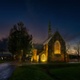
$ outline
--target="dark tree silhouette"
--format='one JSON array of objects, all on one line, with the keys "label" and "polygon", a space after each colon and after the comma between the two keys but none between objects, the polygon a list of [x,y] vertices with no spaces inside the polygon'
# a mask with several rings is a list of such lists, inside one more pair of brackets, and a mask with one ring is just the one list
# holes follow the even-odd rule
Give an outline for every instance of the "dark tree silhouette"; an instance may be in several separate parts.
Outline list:
[{"label": "dark tree silhouette", "polygon": [[70,50],[71,46],[68,42],[66,45],[66,51],[69,55],[70,51],[68,50]]},{"label": "dark tree silhouette", "polygon": [[80,59],[79,60],[80,53],[80,41],[76,43],[76,46],[74,46],[74,50],[75,48],[77,55],[77,59],[79,63]]},{"label": "dark tree silhouette", "polygon": [[15,25],[13,27],[10,31],[10,33],[8,39],[8,48],[11,53],[16,56],[19,55],[17,56],[22,56],[22,59],[26,54],[30,53],[30,51],[32,47],[32,35],[29,35],[28,31],[25,26],[24,28],[24,24],[21,22],[20,22]]}]

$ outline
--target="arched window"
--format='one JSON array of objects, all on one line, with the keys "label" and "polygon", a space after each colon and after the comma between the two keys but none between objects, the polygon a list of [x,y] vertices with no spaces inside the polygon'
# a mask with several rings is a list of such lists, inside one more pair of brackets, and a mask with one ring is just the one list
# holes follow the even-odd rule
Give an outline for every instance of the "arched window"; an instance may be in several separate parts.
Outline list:
[{"label": "arched window", "polygon": [[46,56],[47,55],[43,54],[41,56],[41,61],[44,62],[46,61]]},{"label": "arched window", "polygon": [[59,41],[57,40],[54,44],[54,54],[60,54],[61,52],[61,46]]}]

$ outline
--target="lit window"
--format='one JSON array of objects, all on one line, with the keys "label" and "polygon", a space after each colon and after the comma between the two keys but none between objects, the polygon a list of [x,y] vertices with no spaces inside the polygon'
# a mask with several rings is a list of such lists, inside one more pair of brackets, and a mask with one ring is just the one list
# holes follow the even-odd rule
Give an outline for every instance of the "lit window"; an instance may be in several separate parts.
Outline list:
[{"label": "lit window", "polygon": [[60,54],[61,52],[61,46],[59,41],[56,41],[54,44],[54,54]]},{"label": "lit window", "polygon": [[46,61],[46,56],[47,55],[43,54],[41,56],[41,61],[44,62]]}]

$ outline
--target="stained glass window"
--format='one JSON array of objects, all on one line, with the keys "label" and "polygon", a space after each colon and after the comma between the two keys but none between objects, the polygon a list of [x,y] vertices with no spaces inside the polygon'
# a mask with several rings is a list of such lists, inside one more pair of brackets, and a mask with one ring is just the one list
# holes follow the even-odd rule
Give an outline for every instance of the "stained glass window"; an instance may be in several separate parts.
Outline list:
[{"label": "stained glass window", "polygon": [[59,41],[57,40],[54,44],[54,54],[60,54],[61,52],[61,46]]}]

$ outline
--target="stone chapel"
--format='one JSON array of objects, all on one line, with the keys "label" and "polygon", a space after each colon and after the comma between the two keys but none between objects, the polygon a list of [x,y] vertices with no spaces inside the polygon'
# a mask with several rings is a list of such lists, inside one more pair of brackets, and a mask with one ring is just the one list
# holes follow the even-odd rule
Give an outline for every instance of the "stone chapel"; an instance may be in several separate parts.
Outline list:
[{"label": "stone chapel", "polygon": [[48,38],[44,41],[43,46],[43,48],[41,52],[38,52],[38,49],[34,48],[33,51],[32,61],[37,62],[64,62],[68,61],[68,56],[66,52],[66,45],[64,40],[58,31],[56,31],[53,35],[51,29],[51,25],[49,21],[48,30]]}]

